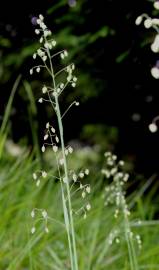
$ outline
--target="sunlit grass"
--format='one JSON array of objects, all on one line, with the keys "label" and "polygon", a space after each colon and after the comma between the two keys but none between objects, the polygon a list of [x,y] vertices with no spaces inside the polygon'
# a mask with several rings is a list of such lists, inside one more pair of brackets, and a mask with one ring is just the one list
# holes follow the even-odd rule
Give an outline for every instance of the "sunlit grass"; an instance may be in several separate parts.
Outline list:
[{"label": "sunlit grass", "polygon": [[[29,269],[37,269],[41,270],[46,269],[69,269],[69,261],[66,235],[62,225],[59,225],[56,221],[62,222],[63,218],[59,188],[59,184],[48,178],[43,181],[39,187],[36,187],[34,180],[32,178],[32,173],[38,166],[38,162],[26,153],[23,156],[16,160],[6,162],[5,158],[1,160],[0,169],[0,211],[1,215],[0,230],[0,241],[1,245],[0,254],[0,269],[16,270]],[[82,270],[88,269],[103,270],[108,268],[113,270],[120,269],[130,269],[126,245],[124,238],[119,244],[114,243],[110,246],[108,241],[110,232],[122,226],[122,220],[115,220],[113,215],[114,211],[114,206],[105,208],[103,202],[102,194],[103,194],[102,179],[96,176],[90,176],[91,180],[94,184],[94,191],[91,196],[92,209],[86,220],[79,216],[75,216],[75,223],[77,243],[77,248],[79,259],[79,269]],[[150,202],[144,208],[144,200],[148,201],[148,196],[142,200],[141,197],[134,210],[132,209],[131,225],[134,232],[141,235],[143,246],[141,252],[136,245],[138,257],[139,269],[158,269],[159,265],[159,260],[158,256],[159,248],[159,240],[158,236],[159,222],[148,220],[144,222],[143,219],[149,216],[153,209]],[[32,225],[32,219],[30,215],[32,207],[37,205],[42,208],[47,208],[50,216],[56,220],[48,225],[50,231],[47,235],[43,229],[40,222],[36,232],[33,236],[30,232]],[[80,196],[74,197],[74,204],[76,207],[80,206],[81,200]],[[128,201],[131,203],[135,197],[135,191]],[[141,225],[136,222],[136,217],[141,218]]]}]

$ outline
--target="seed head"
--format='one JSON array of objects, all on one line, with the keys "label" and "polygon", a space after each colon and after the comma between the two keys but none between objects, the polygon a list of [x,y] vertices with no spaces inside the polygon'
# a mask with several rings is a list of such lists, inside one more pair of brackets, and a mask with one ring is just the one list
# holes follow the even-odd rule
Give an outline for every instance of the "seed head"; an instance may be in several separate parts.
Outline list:
[{"label": "seed head", "polygon": [[76,85],[76,83],[74,82],[70,85],[74,88]]},{"label": "seed head", "polygon": [[86,219],[87,215],[85,211],[83,218]]},{"label": "seed head", "polygon": [[34,74],[33,73],[33,69],[30,69],[30,75]]},{"label": "seed head", "polygon": [[36,59],[36,55],[37,56],[35,52],[33,55],[33,59]]},{"label": "seed head", "polygon": [[58,151],[58,147],[55,145],[54,144],[52,148],[55,153]]},{"label": "seed head", "polygon": [[46,124],[46,127],[48,130],[50,125],[48,121]]},{"label": "seed head", "polygon": [[46,219],[48,215],[46,210],[43,210],[42,212],[42,216],[45,220]]},{"label": "seed head", "polygon": [[47,60],[47,56],[45,54],[42,58],[43,61],[45,62]]},{"label": "seed head", "polygon": [[67,177],[64,177],[63,180],[63,181],[66,185],[67,181]]},{"label": "seed head", "polygon": [[37,180],[36,184],[37,188],[40,184],[40,180]]},{"label": "seed head", "polygon": [[44,20],[44,16],[41,14],[40,13],[39,18],[42,22]]},{"label": "seed head", "polygon": [[42,177],[45,178],[47,177],[47,173],[44,171],[42,171]]},{"label": "seed head", "polygon": [[71,155],[73,153],[73,149],[70,145],[68,148],[68,151]]},{"label": "seed head", "polygon": [[37,101],[40,103],[43,103],[43,98],[41,98]]},{"label": "seed head", "polygon": [[45,227],[45,232],[48,233],[49,233],[49,231],[48,227]]},{"label": "seed head", "polygon": [[36,180],[37,178],[37,174],[35,173],[33,173],[33,179]]},{"label": "seed head", "polygon": [[155,66],[151,69],[151,74],[155,79],[159,79],[159,68]]},{"label": "seed head", "polygon": [[33,209],[31,212],[31,217],[34,218],[35,216],[35,211]]},{"label": "seed head", "polygon": [[52,46],[55,47],[56,45],[56,41],[54,39],[52,42]]},{"label": "seed head", "polygon": [[45,140],[49,139],[48,138],[48,134],[45,134],[44,139]]},{"label": "seed head", "polygon": [[85,169],[85,174],[88,175],[89,175],[89,169]]},{"label": "seed head", "polygon": [[59,143],[59,139],[56,135],[55,139],[57,143]]},{"label": "seed head", "polygon": [[88,203],[86,206],[87,211],[90,211],[91,207],[92,206]]},{"label": "seed head", "polygon": [[72,176],[74,182],[78,181],[77,180],[77,175],[74,173]]},{"label": "seed head", "polygon": [[155,1],[154,4],[154,8],[158,10],[159,10],[159,1]]},{"label": "seed head", "polygon": [[51,129],[52,133],[55,133],[55,130],[52,126]]},{"label": "seed head", "polygon": [[41,149],[42,152],[45,152],[46,149],[44,145],[43,145]]},{"label": "seed head", "polygon": [[84,173],[82,172],[80,172],[79,175],[80,178],[83,178],[84,177]]},{"label": "seed head", "polygon": [[89,193],[91,192],[91,190],[90,186],[87,186],[86,188],[86,192]]},{"label": "seed head", "polygon": [[64,87],[64,83],[60,83],[60,88],[63,89]]},{"label": "seed head", "polygon": [[43,41],[43,37],[41,37],[39,41],[41,44]]},{"label": "seed head", "polygon": [[151,133],[153,133],[157,132],[158,128],[156,124],[155,123],[152,123],[149,125],[149,129]]},{"label": "seed head", "polygon": [[145,28],[149,29],[152,25],[152,19],[151,18],[147,18],[144,22],[144,24]]},{"label": "seed head", "polygon": [[35,34],[39,35],[40,33],[39,29],[35,29]]},{"label": "seed head", "polygon": [[64,159],[62,157],[59,161],[60,165],[63,165],[64,163]]},{"label": "seed head", "polygon": [[31,228],[31,233],[34,234],[36,230],[36,228],[34,227]]},{"label": "seed head", "polygon": [[65,49],[63,53],[66,58],[68,55],[68,53]]},{"label": "seed head", "polygon": [[40,67],[37,67],[36,70],[37,73],[41,72],[40,71]]},{"label": "seed head", "polygon": [[140,25],[142,21],[143,17],[142,16],[138,16],[135,21],[136,26],[137,25]]},{"label": "seed head", "polygon": [[61,53],[60,55],[61,59],[64,59],[65,57],[64,53]]}]

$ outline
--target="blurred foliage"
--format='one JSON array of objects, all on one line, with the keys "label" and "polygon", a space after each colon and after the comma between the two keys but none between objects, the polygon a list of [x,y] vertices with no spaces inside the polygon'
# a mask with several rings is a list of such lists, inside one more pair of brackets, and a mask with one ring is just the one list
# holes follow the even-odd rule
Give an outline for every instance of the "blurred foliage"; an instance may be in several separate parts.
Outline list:
[{"label": "blurred foliage", "polygon": [[[64,227],[58,224],[63,221],[62,204],[61,200],[60,183],[53,180],[52,175],[56,175],[56,167],[52,166],[48,171],[48,176],[42,180],[38,188],[35,184],[35,180],[31,178],[32,173],[39,169],[39,162],[32,157],[26,150],[16,158],[7,157],[4,150],[0,165],[0,198],[1,202],[0,207],[1,216],[0,229],[1,250],[0,251],[0,269],[14,270],[35,269],[50,269],[55,270],[59,269],[64,270],[69,269],[68,258],[68,245]],[[107,208],[104,204],[105,199],[105,189],[108,180],[104,180],[98,167],[98,171],[91,170],[89,177],[83,181],[91,184],[91,188],[92,192],[89,196],[92,208],[85,221],[80,214],[74,214],[77,245],[79,261],[79,268],[83,270],[87,269],[102,270],[109,268],[111,270],[121,269],[130,270],[125,237],[123,237],[123,218],[114,219],[114,214],[116,207],[111,203]],[[137,254],[140,268],[158,269],[159,261],[158,252],[159,248],[158,235],[159,223],[155,216],[158,210],[158,196],[155,196],[158,188],[158,183],[154,184],[154,179],[149,179],[145,184],[137,185],[139,187],[126,196],[128,205],[131,209],[131,228],[135,235],[140,234],[142,241],[142,248],[139,252],[137,244],[135,247]],[[30,214],[34,207],[48,210],[48,215],[53,219],[48,221],[49,235],[44,232],[44,222],[38,214],[33,220]],[[81,170],[81,166],[86,165],[81,162],[80,154],[73,153],[70,160],[74,169]],[[115,242],[109,246],[110,233],[116,230],[119,230],[120,243],[118,246]],[[81,190],[73,198],[73,209],[79,209],[84,202],[81,198]],[[30,233],[32,226],[36,226],[36,231],[33,235]],[[93,151],[87,151],[91,157],[93,159]],[[54,161],[51,156],[48,162]]]},{"label": "blurred foliage", "polygon": [[[86,125],[84,126],[81,134],[81,138],[84,140],[89,140],[92,145],[93,145],[97,144],[99,148],[100,149],[114,150],[113,147],[116,143],[118,139],[118,132],[117,128],[113,127],[106,127],[106,125],[98,124],[89,124],[91,125]],[[103,134],[105,134],[105,136],[103,139]]]}]

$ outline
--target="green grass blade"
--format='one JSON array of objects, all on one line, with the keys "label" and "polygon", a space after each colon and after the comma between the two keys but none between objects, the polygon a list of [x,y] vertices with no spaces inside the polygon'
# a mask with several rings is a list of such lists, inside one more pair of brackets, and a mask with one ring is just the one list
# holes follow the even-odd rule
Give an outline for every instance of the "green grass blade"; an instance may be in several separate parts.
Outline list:
[{"label": "green grass blade", "polygon": [[15,93],[19,85],[21,79],[21,75],[19,75],[16,80],[14,84],[9,98],[8,103],[6,107],[6,108],[3,118],[2,124],[0,130],[0,136],[5,132],[7,125],[10,114],[13,101]]}]

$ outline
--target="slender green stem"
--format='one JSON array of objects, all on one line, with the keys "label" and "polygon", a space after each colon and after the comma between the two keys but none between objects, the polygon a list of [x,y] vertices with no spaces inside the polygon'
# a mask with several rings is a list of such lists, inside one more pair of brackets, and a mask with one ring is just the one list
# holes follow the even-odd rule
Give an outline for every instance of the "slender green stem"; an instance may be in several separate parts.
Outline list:
[{"label": "slender green stem", "polygon": [[129,257],[130,262],[130,266],[131,270],[138,270],[138,267],[137,258],[134,246],[133,240],[131,234],[129,219],[128,220],[127,212],[125,211],[127,207],[126,208],[126,203],[124,197],[121,186],[118,179],[117,186],[118,184],[118,189],[120,193],[121,206],[124,217],[125,236],[127,244]]},{"label": "slender green stem", "polygon": [[[77,254],[76,247],[75,235],[73,217],[72,212],[72,208],[70,191],[68,173],[67,162],[65,153],[65,149],[63,131],[62,118],[59,105],[58,99],[58,95],[55,95],[56,111],[56,113],[58,121],[60,137],[62,152],[64,163],[64,172],[66,180],[66,187],[68,202],[68,209],[67,207],[62,181],[61,182],[62,199],[63,205],[64,217],[66,228],[68,240],[70,256],[71,264],[71,269],[74,270],[78,270]],[[49,58],[51,73],[53,83],[53,87],[56,92],[56,85],[54,71],[50,53],[49,49],[47,49],[47,53]]]},{"label": "slender green stem", "polygon": [[75,270],[78,270],[77,256],[76,247],[75,235],[74,226],[72,211],[71,197],[70,192],[69,179],[68,175],[67,160],[66,162],[65,147],[64,143],[63,128],[62,121],[60,109],[59,107],[58,96],[55,96],[56,107],[57,113],[58,122],[59,126],[60,136],[62,152],[64,163],[64,171],[66,179],[66,186],[68,202],[68,206],[70,221],[70,226],[72,239],[73,247],[74,262]]},{"label": "slender green stem", "polygon": [[[131,270],[138,270],[138,265],[136,257],[136,254],[133,242],[133,240],[130,234],[130,232],[131,234],[129,221],[126,215],[124,213],[125,232],[125,235],[127,243],[128,249],[129,257],[131,268]],[[124,212],[124,209],[123,210]]]}]

